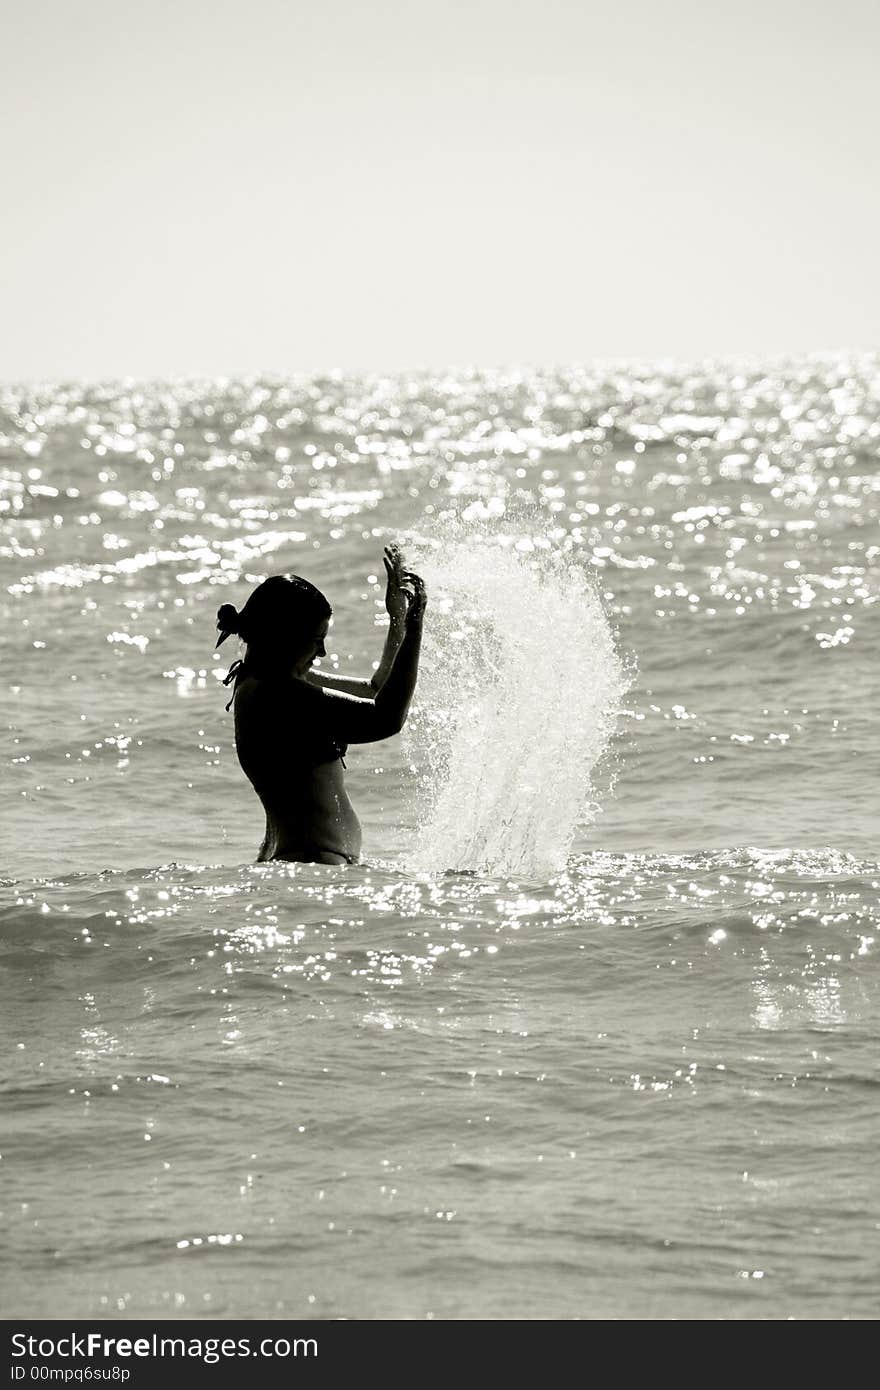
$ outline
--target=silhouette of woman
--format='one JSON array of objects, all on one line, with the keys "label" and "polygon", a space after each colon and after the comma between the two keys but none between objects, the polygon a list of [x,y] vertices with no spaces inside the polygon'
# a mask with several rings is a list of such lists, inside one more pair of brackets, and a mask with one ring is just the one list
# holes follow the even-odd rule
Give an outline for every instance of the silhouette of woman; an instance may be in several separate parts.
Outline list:
[{"label": "silhouette of woman", "polygon": [[381,663],[371,679],[358,680],[311,670],[314,659],[324,656],[332,609],[323,594],[304,578],[278,575],[269,577],[252,592],[240,613],[228,602],[218,610],[218,646],[233,633],[245,642],[245,656],[233,664],[223,684],[233,683],[236,751],[242,768],[259,796],[266,814],[266,831],[257,862],[280,860],[337,864],[357,862],[361,846],[361,826],[344,786],[344,755],[348,744],[378,741],[399,732],[405,722],[417,677],[426,590],[421,577],[404,569],[399,549],[392,545],[385,549],[386,603],[390,623]]}]

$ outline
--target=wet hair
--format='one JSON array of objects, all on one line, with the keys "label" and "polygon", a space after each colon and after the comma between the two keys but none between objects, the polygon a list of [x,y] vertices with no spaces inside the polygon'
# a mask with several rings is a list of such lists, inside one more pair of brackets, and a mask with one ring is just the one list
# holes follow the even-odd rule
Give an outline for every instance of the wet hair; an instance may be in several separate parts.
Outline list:
[{"label": "wet hair", "polygon": [[240,612],[230,603],[223,604],[217,612],[218,646],[230,635],[238,635],[247,645],[246,659],[233,663],[224,685],[242,677],[246,666],[267,669],[285,665],[285,655],[310,640],[318,626],[333,614],[327,598],[310,582],[298,576],[275,575],[264,580],[251,594]]}]

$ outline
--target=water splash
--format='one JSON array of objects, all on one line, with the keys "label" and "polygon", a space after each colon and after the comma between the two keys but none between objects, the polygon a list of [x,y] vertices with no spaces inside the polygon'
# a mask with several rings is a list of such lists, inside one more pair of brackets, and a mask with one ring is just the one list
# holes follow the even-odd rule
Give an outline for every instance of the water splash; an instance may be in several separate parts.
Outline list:
[{"label": "water splash", "polygon": [[571,557],[541,542],[480,526],[460,527],[454,540],[445,540],[422,564],[432,595],[416,708],[408,725],[417,763],[421,766],[419,828],[407,861],[413,871],[476,870],[536,876],[562,868],[578,825],[591,822],[597,810],[593,773],[608,743],[629,677],[615,646],[611,627],[590,577]]}]

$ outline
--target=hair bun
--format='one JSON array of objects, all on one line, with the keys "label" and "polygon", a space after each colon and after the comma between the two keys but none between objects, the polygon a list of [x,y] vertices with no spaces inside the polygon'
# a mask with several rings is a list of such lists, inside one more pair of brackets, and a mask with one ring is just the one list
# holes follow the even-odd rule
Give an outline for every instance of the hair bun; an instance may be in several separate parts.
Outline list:
[{"label": "hair bun", "polygon": [[238,634],[239,630],[240,615],[233,604],[225,603],[219,608],[217,616],[217,629],[224,634]]}]

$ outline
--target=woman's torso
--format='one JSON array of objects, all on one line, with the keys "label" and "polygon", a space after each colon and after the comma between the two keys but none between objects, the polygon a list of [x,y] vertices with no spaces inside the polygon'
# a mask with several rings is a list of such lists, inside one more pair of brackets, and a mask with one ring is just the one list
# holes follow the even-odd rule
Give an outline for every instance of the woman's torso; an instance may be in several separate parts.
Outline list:
[{"label": "woman's torso", "polygon": [[240,764],[257,792],[266,812],[266,834],[259,856],[259,862],[275,859],[317,862],[356,861],[361,847],[361,826],[345,789],[341,756],[344,748],[327,728],[316,728],[297,715],[297,681],[271,682],[246,677],[239,681],[234,699],[236,746]]}]

